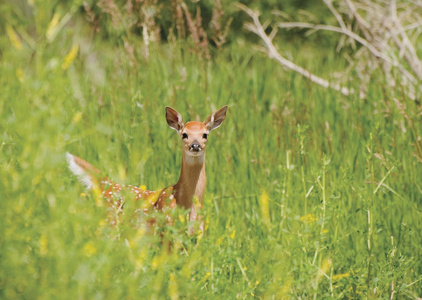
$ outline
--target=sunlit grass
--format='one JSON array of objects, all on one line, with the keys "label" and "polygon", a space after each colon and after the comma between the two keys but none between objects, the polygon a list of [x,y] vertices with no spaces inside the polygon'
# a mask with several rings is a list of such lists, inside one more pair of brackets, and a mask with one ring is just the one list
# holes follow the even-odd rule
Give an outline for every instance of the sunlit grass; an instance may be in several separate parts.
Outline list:
[{"label": "sunlit grass", "polygon": [[[284,70],[259,53],[252,55],[250,47],[234,43],[208,63],[201,62],[183,45],[161,45],[152,51],[148,62],[140,58],[133,66],[122,48],[106,41],[94,40],[88,48],[81,42],[46,43],[34,53],[23,44],[19,50],[15,29],[8,29],[0,69],[0,105],[2,142],[0,148],[0,244],[0,295],[4,298],[83,298],[90,299],[153,298],[223,298],[361,298],[416,297],[421,295],[421,187],[422,169],[415,155],[421,129],[418,115],[412,132],[390,98],[376,85],[371,87],[369,100],[349,98],[316,87]],[[185,119],[204,119],[212,110],[226,104],[230,107],[225,124],[210,134],[207,157],[207,189],[205,197],[205,233],[202,239],[185,235],[186,219],[178,216],[173,227],[163,228],[164,242],[159,233],[151,234],[142,222],[134,226],[126,215],[116,229],[105,224],[106,208],[99,205],[95,193],[87,193],[65,166],[65,152],[69,151],[86,159],[117,181],[157,189],[175,183],[180,172],[181,150],[178,138],[165,122],[164,107],[168,105],[180,111]],[[400,97],[410,111],[418,105]],[[167,244],[171,241],[174,245],[169,252]]]}]

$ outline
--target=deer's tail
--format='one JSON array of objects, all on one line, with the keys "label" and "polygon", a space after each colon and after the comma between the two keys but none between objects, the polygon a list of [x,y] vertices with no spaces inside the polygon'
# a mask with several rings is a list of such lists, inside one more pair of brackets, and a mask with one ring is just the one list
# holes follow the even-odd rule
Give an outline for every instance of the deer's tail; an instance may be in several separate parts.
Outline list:
[{"label": "deer's tail", "polygon": [[98,183],[98,177],[101,172],[96,168],[81,158],[73,155],[67,152],[66,157],[70,171],[74,174],[87,189],[92,189],[93,185]]}]

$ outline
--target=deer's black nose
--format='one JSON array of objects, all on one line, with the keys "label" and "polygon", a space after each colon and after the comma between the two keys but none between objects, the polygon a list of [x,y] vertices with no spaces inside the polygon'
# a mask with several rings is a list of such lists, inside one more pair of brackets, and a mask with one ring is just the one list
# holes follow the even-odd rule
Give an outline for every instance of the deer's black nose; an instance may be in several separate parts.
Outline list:
[{"label": "deer's black nose", "polygon": [[195,143],[190,146],[190,151],[197,152],[201,151],[202,150],[200,145]]}]

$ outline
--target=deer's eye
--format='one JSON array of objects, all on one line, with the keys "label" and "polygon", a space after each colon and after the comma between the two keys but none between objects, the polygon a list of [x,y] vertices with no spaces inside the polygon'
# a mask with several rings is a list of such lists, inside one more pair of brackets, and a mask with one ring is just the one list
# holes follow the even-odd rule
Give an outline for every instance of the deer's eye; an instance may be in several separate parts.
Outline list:
[{"label": "deer's eye", "polygon": [[204,133],[203,136],[204,139],[207,139],[208,135],[209,134]]},{"label": "deer's eye", "polygon": [[187,139],[188,137],[189,136],[185,133],[182,134],[182,139]]}]

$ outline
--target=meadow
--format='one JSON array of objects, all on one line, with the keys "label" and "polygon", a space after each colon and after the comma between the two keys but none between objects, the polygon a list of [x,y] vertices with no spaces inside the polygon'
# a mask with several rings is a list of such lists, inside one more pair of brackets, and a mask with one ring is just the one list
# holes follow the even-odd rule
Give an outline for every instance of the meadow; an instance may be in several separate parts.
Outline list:
[{"label": "meadow", "polygon": [[[408,99],[399,88],[390,90],[376,73],[371,80],[366,100],[354,95],[348,96],[316,86],[294,73],[285,70],[253,47],[252,42],[242,39],[234,41],[221,50],[211,49],[211,60],[206,60],[193,53],[190,42],[151,44],[148,60],[138,50],[132,57],[123,43],[87,35],[85,26],[61,31],[52,42],[41,32],[34,45],[29,38],[10,31],[0,38],[0,298],[5,299],[305,299],[341,298],[416,299],[422,296],[422,226],[421,107],[419,102]],[[158,234],[149,234],[141,223],[135,227],[123,217],[116,229],[105,224],[105,207],[73,177],[66,166],[65,153],[69,152],[84,158],[120,183],[146,186],[153,190],[174,184],[179,176],[181,160],[180,140],[165,122],[165,105],[177,109],[186,120],[202,120],[214,110],[228,104],[228,116],[222,126],[210,134],[207,149],[207,189],[204,199],[205,231],[202,237],[187,235],[184,214],[180,212],[174,225],[163,229],[164,235],[176,245],[170,252]],[[319,74],[329,74],[346,62],[334,50],[320,49],[311,41],[300,46],[293,44],[283,46],[300,62]]]}]

